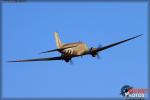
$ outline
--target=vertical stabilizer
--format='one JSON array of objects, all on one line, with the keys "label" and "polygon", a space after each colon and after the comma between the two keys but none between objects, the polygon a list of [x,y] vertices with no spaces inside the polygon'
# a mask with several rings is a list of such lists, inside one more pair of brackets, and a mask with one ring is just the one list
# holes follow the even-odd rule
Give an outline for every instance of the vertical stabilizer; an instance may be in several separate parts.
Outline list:
[{"label": "vertical stabilizer", "polygon": [[62,44],[62,43],[59,37],[58,32],[54,32],[55,39],[57,47],[57,48],[61,48]]}]

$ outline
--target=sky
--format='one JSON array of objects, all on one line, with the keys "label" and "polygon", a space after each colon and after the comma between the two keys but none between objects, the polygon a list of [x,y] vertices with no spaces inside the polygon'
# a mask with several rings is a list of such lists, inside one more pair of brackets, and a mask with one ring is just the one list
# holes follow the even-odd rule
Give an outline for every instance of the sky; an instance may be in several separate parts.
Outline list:
[{"label": "sky", "polygon": [[[96,97],[100,98],[105,97],[121,97],[120,92],[121,86],[128,85],[138,88],[147,88],[148,82],[148,69],[147,71],[148,65],[148,49],[147,45],[148,37],[148,26],[147,4],[141,2],[135,3],[131,2],[127,3],[123,2],[58,2],[28,2],[26,3],[3,3],[2,26],[2,56],[3,60],[2,64],[3,74],[2,80],[3,90],[3,97]],[[100,52],[100,60],[89,55],[82,58],[78,57],[72,59],[74,63],[72,65],[63,61],[34,62],[24,63],[7,63],[8,60],[28,59],[35,58],[48,57],[61,56],[58,52],[43,54],[38,54],[41,52],[56,48],[56,46],[53,34],[55,31],[59,32],[59,35],[63,43],[77,42],[80,41],[87,43],[88,47],[96,47],[101,44],[103,46],[129,38],[140,34],[144,34],[143,36],[104,51]]]}]

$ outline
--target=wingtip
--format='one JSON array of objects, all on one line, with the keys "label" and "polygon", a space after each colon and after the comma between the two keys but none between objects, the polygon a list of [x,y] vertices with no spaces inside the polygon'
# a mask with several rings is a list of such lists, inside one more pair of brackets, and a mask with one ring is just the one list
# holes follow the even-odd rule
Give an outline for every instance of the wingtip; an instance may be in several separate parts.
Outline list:
[{"label": "wingtip", "polygon": [[140,36],[144,35],[145,34],[140,34]]},{"label": "wingtip", "polygon": [[136,36],[138,36],[138,37],[143,35],[145,34],[141,34]]},{"label": "wingtip", "polygon": [[16,62],[18,61],[6,61],[7,63]]},{"label": "wingtip", "polygon": [[136,35],[134,38],[140,37],[141,36],[145,34],[139,34],[140,35]]},{"label": "wingtip", "polygon": [[5,61],[8,63],[19,62],[23,62],[20,60],[21,61],[17,60],[15,61]]},{"label": "wingtip", "polygon": [[41,54],[43,54],[43,52],[38,53]]}]

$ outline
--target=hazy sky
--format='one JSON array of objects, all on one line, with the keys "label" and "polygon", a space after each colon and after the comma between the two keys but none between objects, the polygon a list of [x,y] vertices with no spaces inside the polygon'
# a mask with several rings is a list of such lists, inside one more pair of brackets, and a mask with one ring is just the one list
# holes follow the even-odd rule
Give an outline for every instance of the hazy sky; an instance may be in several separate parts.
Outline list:
[{"label": "hazy sky", "polygon": [[[97,2],[60,2],[27,3],[3,3],[3,28],[2,32],[3,42],[3,96],[6,97],[121,97],[120,93],[120,89],[122,86],[127,84],[137,88],[147,88],[147,62],[147,27],[147,3],[119,3],[115,2],[111,3]],[[62,61],[37,62],[23,63],[7,63],[8,60],[26,59],[44,57],[48,57],[59,56],[59,53],[38,54],[40,52],[56,48],[53,32],[58,30],[61,40],[65,43],[81,41],[87,43],[89,47],[97,47],[100,43],[104,46],[139,34],[144,34],[143,36],[134,40],[106,50],[107,51],[100,52],[101,59],[92,58],[92,56],[86,56],[82,58],[73,58],[74,65],[71,65]]]}]

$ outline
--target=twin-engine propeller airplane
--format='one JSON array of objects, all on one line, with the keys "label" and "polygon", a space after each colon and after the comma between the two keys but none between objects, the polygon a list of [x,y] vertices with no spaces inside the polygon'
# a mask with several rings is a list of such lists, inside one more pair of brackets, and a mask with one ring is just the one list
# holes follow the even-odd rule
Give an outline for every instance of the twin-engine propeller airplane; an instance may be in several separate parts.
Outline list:
[{"label": "twin-engine propeller airplane", "polygon": [[69,62],[70,60],[70,63],[72,58],[86,55],[92,55],[92,57],[96,57],[97,56],[98,58],[98,54],[99,52],[107,49],[120,44],[136,38],[141,36],[143,34],[135,36],[121,41],[119,42],[118,42],[108,45],[102,47],[102,46],[95,48],[94,47],[88,48],[86,44],[81,42],[71,43],[65,44],[64,45],[61,41],[59,37],[57,32],[54,32],[55,39],[56,41],[57,49],[47,51],[43,52],[40,53],[47,53],[57,51],[61,53],[61,56],[49,58],[41,58],[31,59],[23,60],[7,61],[10,62],[24,62],[39,61],[44,61],[59,60],[64,60],[65,62]]}]

